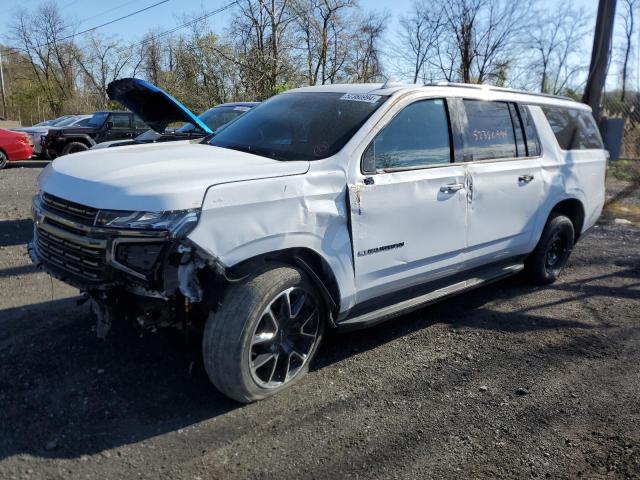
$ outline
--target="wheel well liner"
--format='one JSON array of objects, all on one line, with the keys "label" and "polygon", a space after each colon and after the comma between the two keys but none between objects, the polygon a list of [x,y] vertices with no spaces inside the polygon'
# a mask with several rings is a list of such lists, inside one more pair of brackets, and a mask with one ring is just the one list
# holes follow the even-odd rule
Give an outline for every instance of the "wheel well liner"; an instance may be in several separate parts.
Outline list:
[{"label": "wheel well liner", "polygon": [[566,199],[556,204],[551,211],[551,213],[560,213],[568,217],[573,224],[575,232],[575,242],[579,239],[582,229],[584,223],[585,215],[584,207],[580,201],[576,199]]}]

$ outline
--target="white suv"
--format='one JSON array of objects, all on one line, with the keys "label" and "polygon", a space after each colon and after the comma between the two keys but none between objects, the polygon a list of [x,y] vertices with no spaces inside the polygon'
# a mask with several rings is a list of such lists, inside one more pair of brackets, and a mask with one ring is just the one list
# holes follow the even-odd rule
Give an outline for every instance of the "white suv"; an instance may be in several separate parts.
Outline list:
[{"label": "white suv", "polygon": [[242,403],[258,400],[289,386],[304,375],[327,327],[356,328],[386,320],[439,299],[524,270],[535,284],[553,283],[567,260],[574,244],[599,217],[603,204],[607,154],[589,107],[568,99],[473,85],[397,86],[365,84],[307,87],[277,95],[202,141],[115,148],[59,158],[40,175],[40,194],[34,200],[35,237],[29,248],[35,263],[88,294],[102,334],[115,317],[129,318],[146,328],[168,325],[203,331],[203,359],[209,377],[219,390]]}]

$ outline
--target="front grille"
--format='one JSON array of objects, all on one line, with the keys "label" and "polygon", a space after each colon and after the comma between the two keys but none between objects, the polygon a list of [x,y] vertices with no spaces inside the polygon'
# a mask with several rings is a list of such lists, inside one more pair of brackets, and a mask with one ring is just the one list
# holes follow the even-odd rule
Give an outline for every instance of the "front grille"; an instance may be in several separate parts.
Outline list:
[{"label": "front grille", "polygon": [[89,281],[99,281],[103,279],[105,275],[105,256],[106,252],[105,248],[97,247],[89,247],[57,236],[41,228],[37,228],[36,243],[38,252],[42,260],[49,263],[58,268]]},{"label": "front grille", "polygon": [[98,209],[71,202],[49,194],[45,193],[42,196],[43,206],[47,209],[62,216],[89,226],[93,225],[97,215]]}]

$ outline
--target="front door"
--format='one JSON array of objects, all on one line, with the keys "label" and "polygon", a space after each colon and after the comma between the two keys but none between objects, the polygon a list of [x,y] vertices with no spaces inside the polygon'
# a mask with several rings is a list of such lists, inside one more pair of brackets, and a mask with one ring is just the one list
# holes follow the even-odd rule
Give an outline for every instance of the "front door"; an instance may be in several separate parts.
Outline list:
[{"label": "front door", "polygon": [[428,99],[411,103],[398,112],[371,142],[362,158],[362,172],[351,182],[349,188],[356,283],[358,303],[456,271],[463,264],[466,244],[466,218],[467,200],[465,186],[465,165],[452,163],[447,107],[445,99]]}]

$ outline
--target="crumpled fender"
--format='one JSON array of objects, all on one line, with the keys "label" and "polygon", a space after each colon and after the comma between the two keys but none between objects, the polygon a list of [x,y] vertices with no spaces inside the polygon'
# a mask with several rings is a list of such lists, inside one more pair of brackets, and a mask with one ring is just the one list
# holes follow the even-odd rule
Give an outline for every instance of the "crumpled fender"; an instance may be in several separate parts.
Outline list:
[{"label": "crumpled fender", "polygon": [[310,172],[306,174],[220,184],[209,188],[204,198],[200,221],[188,238],[227,268],[246,260],[264,254],[290,248],[307,248],[319,254],[331,268],[340,290],[341,311],[351,307],[355,294],[351,241],[349,235],[345,177],[343,172]]}]

